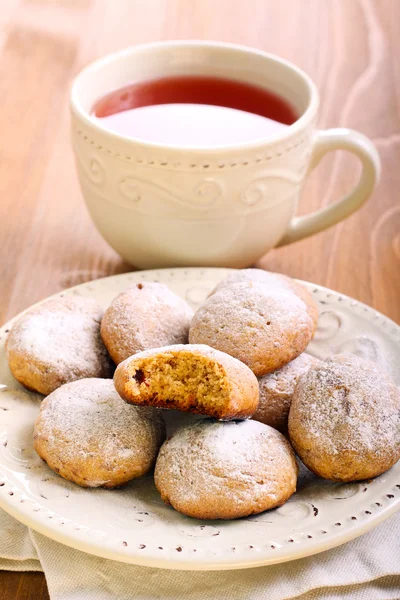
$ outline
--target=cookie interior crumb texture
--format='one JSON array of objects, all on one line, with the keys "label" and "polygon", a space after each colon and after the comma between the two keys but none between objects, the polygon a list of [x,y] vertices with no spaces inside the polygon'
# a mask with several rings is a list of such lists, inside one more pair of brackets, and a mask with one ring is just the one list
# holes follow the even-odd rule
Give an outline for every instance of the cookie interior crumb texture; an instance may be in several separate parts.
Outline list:
[{"label": "cookie interior crumb texture", "polygon": [[127,360],[118,367],[115,375],[116,389],[125,400],[137,404],[151,405],[212,416],[225,419],[251,416],[258,405],[258,383],[254,375],[246,366],[235,359],[205,346],[177,345],[141,353]]}]

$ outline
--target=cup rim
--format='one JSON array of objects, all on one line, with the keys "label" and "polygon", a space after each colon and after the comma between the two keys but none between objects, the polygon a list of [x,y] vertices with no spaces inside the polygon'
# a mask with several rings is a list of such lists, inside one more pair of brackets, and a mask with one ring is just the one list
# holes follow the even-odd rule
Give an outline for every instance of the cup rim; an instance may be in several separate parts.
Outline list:
[{"label": "cup rim", "polygon": [[[319,95],[316,85],[308,74],[291,62],[272,53],[266,52],[250,46],[225,42],[198,40],[172,40],[170,41],[158,41],[135,45],[106,55],[91,62],[79,72],[73,80],[70,92],[70,110],[77,117],[89,128],[99,132],[112,141],[134,144],[150,151],[177,152],[181,153],[183,151],[189,156],[201,153],[209,155],[223,152],[256,150],[275,143],[286,141],[306,128],[317,112],[319,105]],[[255,141],[239,143],[197,147],[193,146],[187,146],[171,145],[147,141],[143,139],[114,132],[93,119],[83,107],[79,97],[78,87],[85,75],[91,71],[100,69],[105,65],[123,58],[143,49],[163,47],[191,47],[199,47],[222,48],[246,52],[263,57],[281,64],[299,75],[307,85],[310,93],[310,98],[308,106],[301,116],[292,124],[286,127],[283,131]]]}]

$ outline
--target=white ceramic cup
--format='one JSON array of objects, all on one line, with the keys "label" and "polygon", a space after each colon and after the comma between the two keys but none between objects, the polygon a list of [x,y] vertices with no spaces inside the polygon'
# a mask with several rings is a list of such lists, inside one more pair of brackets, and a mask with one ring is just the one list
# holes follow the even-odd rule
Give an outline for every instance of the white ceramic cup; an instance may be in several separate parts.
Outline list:
[{"label": "white ceramic cup", "polygon": [[[237,267],[249,266],[273,247],[291,243],[330,227],[350,215],[368,199],[379,177],[380,167],[379,157],[373,143],[362,134],[344,128],[321,131],[316,129],[319,103],[318,91],[310,78],[294,65],[277,57],[251,48],[222,43],[194,41],[154,43],[136,46],[96,61],[84,69],[75,79],[71,94],[73,144],[82,192],[95,225],[111,246],[130,263],[140,268],[195,265]],[[224,77],[266,87],[289,101],[301,116],[295,123],[278,133],[256,142],[206,148],[183,148],[152,143],[114,133],[90,116],[94,103],[104,95],[133,81],[185,74]],[[338,149],[348,150],[358,157],[362,165],[361,177],[355,188],[339,202],[306,216],[295,217],[299,195],[307,175],[327,152]]]}]

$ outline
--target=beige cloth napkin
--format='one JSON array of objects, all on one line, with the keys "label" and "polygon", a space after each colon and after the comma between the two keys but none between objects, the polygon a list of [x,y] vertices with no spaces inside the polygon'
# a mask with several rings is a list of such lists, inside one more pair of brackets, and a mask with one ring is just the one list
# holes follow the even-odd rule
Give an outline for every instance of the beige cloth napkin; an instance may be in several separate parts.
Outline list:
[{"label": "beige cloth napkin", "polygon": [[173,571],[129,565],[89,555],[58,543],[30,530],[0,509],[0,569],[20,571],[44,571],[52,600],[193,600],[400,600],[400,512],[367,534],[349,543],[317,555],[287,563],[260,568],[234,571],[205,572]]}]

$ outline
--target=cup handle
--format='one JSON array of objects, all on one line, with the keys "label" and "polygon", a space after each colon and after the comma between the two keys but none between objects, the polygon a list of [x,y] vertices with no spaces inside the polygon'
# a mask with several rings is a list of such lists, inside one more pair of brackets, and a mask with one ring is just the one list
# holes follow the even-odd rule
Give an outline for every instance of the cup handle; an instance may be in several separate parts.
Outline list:
[{"label": "cup handle", "polygon": [[292,218],[286,233],[276,246],[281,246],[292,243],[331,227],[349,216],[363,205],[371,194],[380,177],[380,158],[374,145],[367,137],[360,133],[346,128],[338,128],[317,132],[309,167],[307,175],[315,168],[326,153],[338,149],[350,151],[358,157],[362,164],[362,172],[359,180],[354,189],[341,200],[336,203],[305,216]]}]

